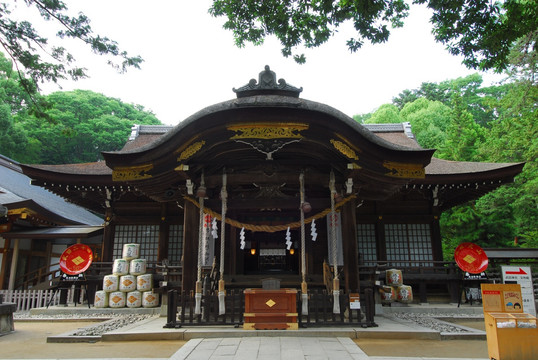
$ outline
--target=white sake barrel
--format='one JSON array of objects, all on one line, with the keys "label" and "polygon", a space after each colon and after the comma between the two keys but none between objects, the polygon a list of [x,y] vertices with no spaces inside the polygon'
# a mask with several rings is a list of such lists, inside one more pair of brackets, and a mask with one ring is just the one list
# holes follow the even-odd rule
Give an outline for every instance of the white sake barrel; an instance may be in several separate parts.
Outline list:
[{"label": "white sake barrel", "polygon": [[109,307],[112,308],[120,308],[125,307],[125,305],[126,293],[117,291],[109,294]]},{"label": "white sake barrel", "polygon": [[94,307],[97,308],[104,308],[108,307],[108,293],[100,290],[101,291],[96,291],[94,299]]},{"label": "white sake barrel", "polygon": [[122,258],[126,260],[130,260],[134,259],[139,258],[140,252],[140,244],[133,243],[131,244],[124,244],[123,247]]},{"label": "white sake barrel", "polygon": [[411,286],[405,285],[401,285],[396,288],[396,295],[397,301],[404,303],[408,303],[413,301],[413,294]]},{"label": "white sake barrel", "polygon": [[142,291],[142,292],[152,290],[153,286],[153,279],[152,274],[145,274],[137,276],[137,290]]},{"label": "white sake barrel", "polygon": [[403,284],[403,280],[402,271],[397,269],[389,269],[387,270],[386,271],[386,285],[393,286],[399,286]]},{"label": "white sake barrel", "polygon": [[152,291],[147,291],[142,293],[142,306],[145,308],[157,307],[159,303],[159,294]]},{"label": "white sake barrel", "polygon": [[119,291],[126,292],[130,292],[136,290],[137,285],[137,281],[136,276],[132,275],[124,275],[120,277],[119,286]]},{"label": "white sake barrel", "polygon": [[380,290],[381,297],[383,302],[392,302],[396,300],[396,292],[395,287],[387,286],[383,286],[383,290],[381,292]]},{"label": "white sake barrel", "polygon": [[130,263],[130,269],[129,273],[136,276],[139,275],[145,274],[147,269],[147,264],[146,259],[132,259]]},{"label": "white sake barrel", "polygon": [[119,276],[115,275],[105,275],[103,279],[103,289],[105,292],[109,292],[118,291],[119,287]]},{"label": "white sake barrel", "polygon": [[126,306],[130,308],[136,308],[141,307],[142,301],[142,293],[139,291],[135,290],[135,291],[128,292],[126,295]]},{"label": "white sake barrel", "polygon": [[129,261],[128,261],[124,259],[116,259],[115,261],[114,259],[113,270],[113,274],[118,276],[127,275],[129,272]]}]

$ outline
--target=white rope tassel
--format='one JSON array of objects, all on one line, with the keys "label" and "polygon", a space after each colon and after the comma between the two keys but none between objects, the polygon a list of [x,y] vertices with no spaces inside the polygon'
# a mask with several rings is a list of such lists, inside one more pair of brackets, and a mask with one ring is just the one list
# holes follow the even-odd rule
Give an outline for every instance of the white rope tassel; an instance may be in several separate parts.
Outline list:
[{"label": "white rope tassel", "polygon": [[220,273],[219,288],[218,296],[219,304],[219,315],[225,315],[225,295],[224,270],[225,246],[225,226],[227,206],[227,192],[226,188],[227,184],[227,175],[224,169],[223,173],[221,195],[222,206],[221,211],[221,231],[220,254],[220,265],[219,269]]},{"label": "white rope tassel", "polygon": [[[197,277],[195,299],[195,308],[194,313],[197,315],[201,314],[201,310],[202,288],[201,284],[202,262],[202,239],[204,219],[204,197],[200,196],[199,200],[200,206],[200,212],[199,216],[200,220],[199,226],[198,257]],[[202,172],[201,178],[201,182],[200,187],[204,186],[204,175]]]},{"label": "white rope tassel", "polygon": [[306,277],[306,253],[305,230],[304,211],[303,207],[304,201],[304,173],[302,172],[299,177],[300,183],[300,212],[301,234],[301,264],[302,284],[301,288],[302,314],[304,315],[308,315],[308,299]]},{"label": "white rope tassel", "polygon": [[226,311],[225,310],[225,291],[220,291],[218,292],[219,310],[219,315],[224,315]]},{"label": "white rope tassel", "polygon": [[195,307],[194,312],[196,315],[200,315],[201,313],[201,305],[202,293],[197,293],[199,292],[195,293]]},{"label": "white rope tassel", "polygon": [[331,209],[331,237],[333,264],[333,270],[334,274],[333,283],[333,313],[338,314],[340,313],[339,294],[339,286],[337,256],[336,226],[335,199],[336,194],[335,183],[335,178],[334,173],[331,169],[330,177],[330,181],[329,188],[330,186]]}]

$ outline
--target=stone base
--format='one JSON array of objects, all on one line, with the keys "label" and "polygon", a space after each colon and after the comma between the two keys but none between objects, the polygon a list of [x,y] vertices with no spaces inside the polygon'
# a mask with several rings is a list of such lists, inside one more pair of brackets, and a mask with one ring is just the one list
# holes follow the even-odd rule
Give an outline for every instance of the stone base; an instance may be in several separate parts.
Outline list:
[{"label": "stone base", "polygon": [[13,314],[16,310],[16,304],[12,303],[2,303],[0,306],[0,336],[8,334],[14,331],[14,325]]}]

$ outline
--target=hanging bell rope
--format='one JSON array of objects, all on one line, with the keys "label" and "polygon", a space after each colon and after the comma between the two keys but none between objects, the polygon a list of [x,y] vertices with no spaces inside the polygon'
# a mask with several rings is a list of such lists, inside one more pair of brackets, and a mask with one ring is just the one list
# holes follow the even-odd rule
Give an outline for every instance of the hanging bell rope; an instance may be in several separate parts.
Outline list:
[{"label": "hanging bell rope", "polygon": [[333,313],[338,314],[340,313],[339,294],[339,289],[338,266],[337,262],[338,257],[337,250],[336,227],[336,211],[335,198],[336,196],[335,179],[334,173],[331,169],[330,178],[330,183],[329,183],[331,203],[331,237],[333,268],[334,275],[333,280]]},{"label": "hanging bell rope", "polygon": [[[264,225],[247,224],[229,218],[225,218],[225,223],[236,228],[243,228],[255,232],[269,232],[269,233],[286,230],[287,228],[294,229],[301,227],[301,221],[289,223],[284,225],[272,225],[274,226]],[[321,219],[332,212],[331,208],[328,208],[304,220],[304,224],[308,224],[315,220]],[[353,194],[334,204],[336,210],[357,196]],[[222,221],[222,216],[210,209],[205,207],[203,211],[220,221]],[[200,203],[191,197],[184,196],[184,199],[189,201],[198,207],[200,207]]]},{"label": "hanging bell rope", "polygon": [[206,194],[205,190],[204,175],[202,172],[201,178],[201,182],[197,192],[197,194],[199,197],[199,207],[200,211],[199,218],[200,219],[199,226],[198,249],[198,257],[197,276],[195,298],[195,308],[194,313],[197,315],[201,314],[202,283],[201,279],[202,267],[202,257],[203,227],[205,219],[204,218],[204,199]]},{"label": "hanging bell rope", "polygon": [[227,206],[227,192],[226,188],[227,184],[227,176],[225,170],[223,170],[222,182],[221,197],[222,204],[221,211],[221,228],[220,251],[220,268],[219,266],[220,277],[218,287],[219,311],[219,315],[225,315],[225,291],[224,270],[225,248],[225,226]]},{"label": "hanging bell rope", "polygon": [[301,172],[299,177],[300,183],[300,216],[301,238],[301,270],[302,280],[301,287],[302,315],[308,315],[308,291],[306,279],[306,253],[305,230],[305,221],[304,216],[305,208],[304,179],[304,172]]}]

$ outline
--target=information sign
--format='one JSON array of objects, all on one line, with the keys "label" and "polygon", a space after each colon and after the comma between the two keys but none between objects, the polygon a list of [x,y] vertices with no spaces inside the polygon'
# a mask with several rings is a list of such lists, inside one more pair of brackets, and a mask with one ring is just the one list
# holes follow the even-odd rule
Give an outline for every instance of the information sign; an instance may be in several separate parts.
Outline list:
[{"label": "information sign", "polygon": [[350,303],[350,309],[360,309],[360,295],[357,293],[350,293],[349,297]]},{"label": "information sign", "polygon": [[484,312],[495,312],[518,313],[523,313],[522,303],[521,288],[519,284],[481,284],[482,296],[482,300]]},{"label": "information sign", "polygon": [[529,266],[502,266],[502,273],[503,283],[508,284],[519,284],[521,287],[522,298],[523,304],[523,311],[536,317],[536,308],[535,303],[533,283],[531,269]]}]

